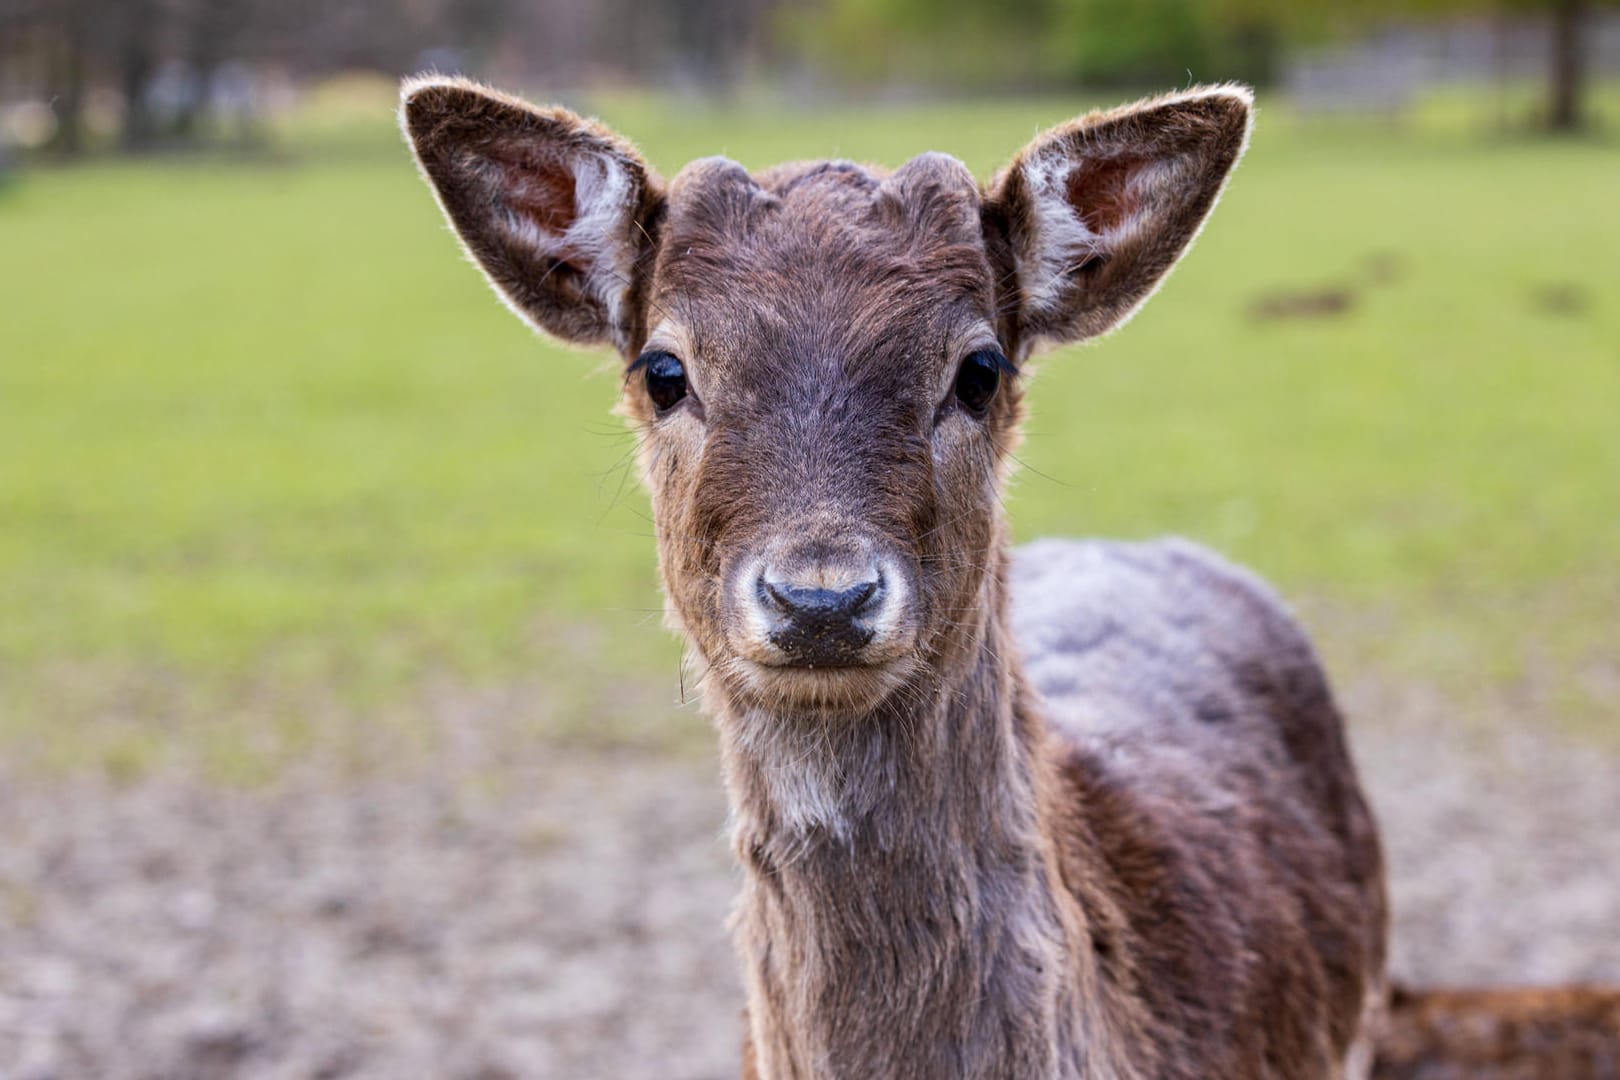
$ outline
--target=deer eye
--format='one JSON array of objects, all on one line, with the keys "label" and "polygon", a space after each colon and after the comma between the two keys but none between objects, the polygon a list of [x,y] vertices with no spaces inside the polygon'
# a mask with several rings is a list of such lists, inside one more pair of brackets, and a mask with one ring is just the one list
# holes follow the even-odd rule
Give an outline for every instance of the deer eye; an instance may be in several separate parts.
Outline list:
[{"label": "deer eye", "polygon": [[958,372],[954,388],[955,397],[970,412],[980,416],[985,412],[997,393],[1003,368],[1008,366],[1008,362],[999,351],[992,349],[974,351],[965,358]]},{"label": "deer eye", "polygon": [[644,381],[648,395],[659,412],[666,412],[687,396],[688,390],[686,375],[681,361],[672,354],[664,351],[650,351],[638,357],[637,364],[642,368]]}]

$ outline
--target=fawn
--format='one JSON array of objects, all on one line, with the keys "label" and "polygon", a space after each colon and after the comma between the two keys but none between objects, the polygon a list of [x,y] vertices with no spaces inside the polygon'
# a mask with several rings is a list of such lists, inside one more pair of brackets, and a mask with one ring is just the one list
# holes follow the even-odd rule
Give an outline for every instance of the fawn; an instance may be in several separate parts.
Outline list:
[{"label": "fawn", "polygon": [[1303,632],[1262,582],[1190,543],[1039,543],[1011,552],[999,496],[1019,434],[1024,361],[1037,349],[1107,333],[1145,301],[1194,239],[1248,142],[1253,99],[1239,86],[1206,87],[1085,116],[1039,136],[983,188],[955,158],[927,153],[891,172],[840,161],[783,165],[754,175],[724,158],[697,160],[665,184],[622,138],[561,108],[542,109],[456,78],[407,81],[401,119],[422,170],[470,256],[521,319],[562,339],[614,346],[626,361],[622,411],[642,435],[640,469],[651,494],[669,619],[693,644],[719,737],[743,888],[733,925],[748,987],[744,1075],[767,1077],[1361,1077],[1369,1074],[1387,1000],[1385,879],[1379,846],[1327,682]]}]

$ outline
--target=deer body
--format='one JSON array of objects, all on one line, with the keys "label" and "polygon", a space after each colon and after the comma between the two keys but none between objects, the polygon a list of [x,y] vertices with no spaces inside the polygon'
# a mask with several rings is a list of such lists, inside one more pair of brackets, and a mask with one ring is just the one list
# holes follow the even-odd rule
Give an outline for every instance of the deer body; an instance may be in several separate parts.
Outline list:
[{"label": "deer body", "polygon": [[982,650],[913,710],[878,716],[823,745],[725,746],[736,849],[747,878],[737,916],[760,1076],[1279,1077],[1364,1075],[1371,1059],[1366,1035],[1381,1003],[1385,912],[1376,832],[1356,786],[1332,702],[1308,644],[1269,589],[1186,542],[1107,545],[1046,541],[1020,550],[1009,572],[1010,620],[991,602]]},{"label": "deer body", "polygon": [[1083,118],[1041,136],[984,188],[953,158],[927,153],[892,172],[831,161],[750,172],[722,158],[693,162],[665,185],[616,135],[562,110],[542,110],[455,79],[407,84],[403,120],[422,167],[469,253],[521,317],[567,340],[615,345],[627,363],[622,411],[640,431],[670,618],[692,643],[718,733],[744,887],[734,924],[749,993],[748,1072],[759,1077],[1303,1078],[1364,1076],[1371,1019],[1383,1003],[1386,914],[1379,849],[1326,684],[1305,638],[1264,585],[1189,544],[1040,544],[1011,555],[999,499],[1022,414],[1021,362],[1039,346],[1095,336],[1121,323],[1148,297],[1200,228],[1248,137],[1248,92],[1214,87]]}]

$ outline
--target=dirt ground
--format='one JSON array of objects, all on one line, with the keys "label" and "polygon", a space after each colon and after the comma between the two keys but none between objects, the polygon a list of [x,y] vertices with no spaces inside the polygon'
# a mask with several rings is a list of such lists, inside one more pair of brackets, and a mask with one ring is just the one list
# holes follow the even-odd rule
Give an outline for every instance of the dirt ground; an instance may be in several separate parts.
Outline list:
[{"label": "dirt ground", "polygon": [[[444,754],[431,764],[355,777],[309,768],[269,787],[243,791],[169,775],[122,786],[91,778],[51,782],[0,775],[0,1079],[237,1077],[700,1078],[736,1075],[741,994],[724,925],[735,882],[721,833],[725,806],[712,762],[638,752],[542,748]],[[1429,721],[1421,704],[1366,703],[1379,722],[1354,729],[1364,774],[1385,826],[1397,914],[1393,964],[1399,977],[1417,983],[1553,982],[1620,977],[1620,760],[1528,732],[1465,736]]]}]

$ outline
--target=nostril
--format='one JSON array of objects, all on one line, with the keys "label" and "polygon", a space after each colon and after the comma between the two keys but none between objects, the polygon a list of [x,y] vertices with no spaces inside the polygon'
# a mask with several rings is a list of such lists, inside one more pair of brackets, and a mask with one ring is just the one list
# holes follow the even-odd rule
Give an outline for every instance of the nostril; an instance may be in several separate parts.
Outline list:
[{"label": "nostril", "polygon": [[764,601],[779,612],[794,617],[856,617],[869,606],[879,590],[880,581],[869,581],[841,590],[812,587],[797,587],[774,582],[762,578],[759,587]]},{"label": "nostril", "polygon": [[872,600],[878,592],[880,581],[867,581],[847,590],[840,597],[842,608],[852,615],[857,615],[870,606]]},{"label": "nostril", "polygon": [[777,611],[786,611],[789,607],[789,600],[784,594],[782,587],[770,581],[763,575],[756,581],[756,592],[762,605]]}]

